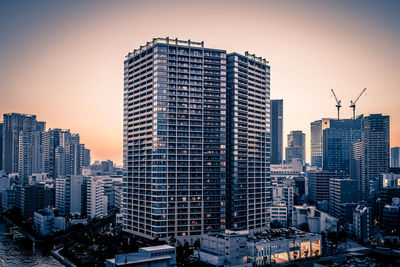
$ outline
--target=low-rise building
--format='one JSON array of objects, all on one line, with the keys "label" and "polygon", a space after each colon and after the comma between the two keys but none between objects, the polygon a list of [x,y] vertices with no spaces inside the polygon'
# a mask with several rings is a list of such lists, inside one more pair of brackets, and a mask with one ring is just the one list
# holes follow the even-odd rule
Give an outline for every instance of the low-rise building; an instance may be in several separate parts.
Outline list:
[{"label": "low-rise building", "polygon": [[270,222],[277,222],[283,227],[287,227],[288,225],[288,209],[287,205],[285,201],[274,201],[272,205],[272,206],[269,207],[270,211]]},{"label": "low-rise building", "polygon": [[217,266],[252,266],[247,261],[247,243],[248,231],[237,231],[225,230],[225,233],[217,233],[202,235],[200,241],[201,246],[199,250],[195,252],[195,256],[197,256],[200,261],[210,265]]},{"label": "low-rise building", "polygon": [[115,258],[106,260],[106,267],[115,267],[119,266],[134,267],[172,267],[176,266],[176,248],[168,245],[161,245],[150,247],[140,248],[138,252],[134,253],[116,255]]},{"label": "low-rise building", "polygon": [[288,228],[283,228],[266,230],[249,234],[248,231],[233,231],[227,230],[223,233],[206,234],[201,237],[201,246],[199,250],[195,252],[195,256],[202,262],[214,266],[264,266],[268,264],[279,263],[287,263],[287,262],[321,255],[321,236],[317,234],[307,233],[299,230],[293,227]]},{"label": "low-rise building", "polygon": [[249,238],[248,245],[248,256],[250,261],[254,262],[256,266],[264,266],[267,264],[282,263],[321,255],[321,236],[317,234],[307,233],[299,230],[293,227],[288,228],[273,229],[260,232],[255,234]]},{"label": "low-rise building", "polygon": [[379,189],[390,188],[400,188],[400,174],[392,173],[386,173],[381,175],[381,188]]},{"label": "low-rise building", "polygon": [[53,210],[48,208],[41,210],[39,210],[34,212],[34,223],[36,231],[39,235],[46,236],[56,231],[65,230],[66,228],[66,219],[63,217],[59,216],[55,216]]},{"label": "low-rise building", "polygon": [[383,209],[383,223],[385,230],[387,233],[391,233],[393,231],[399,231],[400,233],[400,198],[393,198],[392,203],[389,205],[385,205]]},{"label": "low-rise building", "polygon": [[337,231],[337,227],[338,219],[332,216],[328,215],[328,214],[317,209],[313,206],[309,206],[305,204],[302,206],[294,206],[293,217],[293,226],[298,227],[304,223],[307,224],[311,233],[318,233],[332,231]]}]

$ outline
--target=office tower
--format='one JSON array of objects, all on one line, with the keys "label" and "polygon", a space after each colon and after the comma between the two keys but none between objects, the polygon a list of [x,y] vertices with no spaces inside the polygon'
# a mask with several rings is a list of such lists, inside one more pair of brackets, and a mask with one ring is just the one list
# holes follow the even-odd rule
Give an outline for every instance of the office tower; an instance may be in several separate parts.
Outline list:
[{"label": "office tower", "polygon": [[323,170],[329,171],[337,173],[338,177],[347,178],[350,176],[350,164],[352,143],[360,139],[361,137],[361,126],[362,116],[360,116],[355,119],[344,119],[338,120],[332,119],[328,120],[326,124],[323,125]]},{"label": "office tower", "polygon": [[3,169],[3,123],[0,123],[0,171],[4,170]]},{"label": "office tower", "polygon": [[329,200],[329,186],[330,180],[336,178],[336,174],[332,172],[324,171],[310,171],[306,173],[308,180],[308,199],[311,203],[316,204],[320,201]]},{"label": "office tower", "polygon": [[107,215],[107,197],[104,190],[104,182],[101,177],[89,177],[87,180],[87,195],[86,193],[87,201],[87,214],[89,218],[95,218]]},{"label": "office tower", "polygon": [[311,165],[313,166],[322,167],[323,153],[323,135],[322,128],[323,120],[316,120],[318,121],[311,122]]},{"label": "office tower", "polygon": [[271,205],[270,174],[270,68],[266,60],[247,53],[243,56],[236,53],[228,54],[227,60],[228,66],[228,80],[227,120],[227,228],[256,230],[267,226],[268,222],[267,206]]},{"label": "office tower", "polygon": [[86,191],[82,191],[84,178],[80,175],[67,175],[67,176],[56,178],[55,201],[55,207],[60,213],[65,214],[83,214],[82,205],[82,194],[86,194]]},{"label": "office tower", "polygon": [[342,216],[341,204],[346,203],[358,202],[358,190],[357,181],[349,179],[341,178],[332,178],[329,182],[329,213],[333,216],[337,218],[341,218]]},{"label": "office tower", "polygon": [[288,134],[287,138],[288,142],[287,146],[285,150],[285,160],[288,164],[289,163],[295,158],[299,159],[302,163],[305,163],[305,134],[300,131],[292,131]]},{"label": "office tower", "polygon": [[3,115],[3,168],[7,174],[19,172],[19,157],[20,149],[19,145],[20,141],[20,132],[23,131],[28,132],[37,131],[42,132],[45,128],[45,122],[38,122],[35,115],[30,115],[15,113],[9,113]]},{"label": "office tower", "polygon": [[391,148],[390,165],[391,168],[400,168],[400,147],[395,147]]},{"label": "office tower", "polygon": [[127,174],[124,178],[123,229],[128,232],[148,238],[159,238],[166,239],[173,236],[181,237],[191,235],[199,235],[206,232],[219,231],[225,227],[225,206],[226,124],[226,52],[222,50],[205,48],[203,43],[159,38],[128,54],[124,64],[124,168]]},{"label": "office tower", "polygon": [[277,100],[271,100],[271,164],[281,164],[283,159],[283,103],[283,99]]},{"label": "office tower", "polygon": [[384,116],[380,114],[373,114],[364,117],[361,122],[361,139],[358,141],[353,143],[352,147],[351,164],[351,178],[357,180],[362,199],[369,197],[372,192],[372,184],[375,180],[380,179],[381,173],[388,173],[390,161],[390,135],[389,125],[390,121],[389,116]]}]

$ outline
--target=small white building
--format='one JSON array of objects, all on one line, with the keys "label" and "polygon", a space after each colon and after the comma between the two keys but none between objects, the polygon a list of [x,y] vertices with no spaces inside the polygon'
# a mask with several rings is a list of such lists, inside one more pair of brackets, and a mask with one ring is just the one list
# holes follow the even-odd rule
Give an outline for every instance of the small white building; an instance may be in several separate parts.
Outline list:
[{"label": "small white building", "polygon": [[381,178],[382,184],[382,188],[400,188],[400,174],[388,173],[384,173],[386,174],[382,174]]},{"label": "small white building", "polygon": [[88,177],[87,184],[87,216],[90,218],[94,218],[108,215],[107,214],[107,205],[108,199],[105,193],[105,188],[104,182],[101,177]]},{"label": "small white building", "polygon": [[46,208],[47,209],[36,211],[34,213],[34,222],[35,228],[37,233],[43,236],[47,236],[56,231],[65,230],[66,228],[66,220],[65,218],[60,216],[56,217],[52,209]]},{"label": "small white building", "polygon": [[198,257],[199,260],[205,263],[216,266],[253,266],[247,262],[247,243],[248,231],[237,231],[225,230],[225,233],[220,233],[206,234],[201,236],[200,242],[201,246],[199,250],[195,252],[195,257]]},{"label": "small white building", "polygon": [[288,217],[288,210],[287,205],[285,201],[274,201],[272,206],[269,207],[270,211],[270,222],[277,221],[281,225],[284,227],[287,227]]},{"label": "small white building", "polygon": [[150,247],[140,248],[138,252],[134,253],[116,255],[115,258],[106,260],[106,267],[115,267],[119,266],[134,267],[172,267],[176,266],[176,248],[168,245],[161,245]]},{"label": "small white building", "polygon": [[337,231],[337,227],[338,219],[332,216],[328,215],[328,214],[317,209],[313,206],[309,206],[305,204],[302,206],[294,206],[293,217],[292,223],[294,227],[300,227],[301,224],[306,223],[308,224],[309,229],[311,233],[318,233],[330,231]]}]

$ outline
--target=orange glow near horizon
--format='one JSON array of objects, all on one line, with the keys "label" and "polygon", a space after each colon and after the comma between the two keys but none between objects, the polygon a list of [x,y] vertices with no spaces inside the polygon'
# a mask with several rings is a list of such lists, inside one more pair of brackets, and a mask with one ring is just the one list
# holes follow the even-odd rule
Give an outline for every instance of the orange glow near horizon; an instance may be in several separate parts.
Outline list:
[{"label": "orange glow near horizon", "polygon": [[[75,3],[61,8],[50,3],[45,14],[41,13],[44,7],[32,6],[10,7],[0,4],[0,28],[3,38],[0,48],[0,113],[18,112],[36,114],[39,120],[46,121],[48,128],[66,128],[80,134],[82,142],[91,150],[93,160],[111,159],[120,164],[122,160],[123,63],[125,55],[156,37],[166,37],[205,42],[205,46],[243,53],[247,50],[270,61],[271,69],[271,99],[284,98],[284,147],[286,142],[286,134],[293,130],[301,130],[306,133],[307,144],[310,142],[310,122],[327,117],[336,117],[336,107],[329,88],[334,89],[342,103],[341,117],[351,117],[350,100],[354,100],[364,87],[369,88],[357,104],[357,114],[382,113],[391,116],[391,146],[400,146],[400,119],[398,62],[400,62],[400,19],[382,7],[376,8],[371,0],[357,4],[346,1],[324,2],[311,0],[298,2],[290,1],[175,1],[124,1]],[[307,145],[307,160],[311,156]]]}]

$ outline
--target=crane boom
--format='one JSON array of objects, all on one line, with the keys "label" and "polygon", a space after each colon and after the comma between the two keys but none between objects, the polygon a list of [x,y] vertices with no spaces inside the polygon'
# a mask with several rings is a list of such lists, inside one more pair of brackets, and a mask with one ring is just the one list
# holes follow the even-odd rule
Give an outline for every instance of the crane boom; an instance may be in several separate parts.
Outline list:
[{"label": "crane boom", "polygon": [[337,104],[336,105],[338,112],[338,121],[340,118],[340,112],[341,104],[341,100],[338,100],[335,93],[333,89],[331,89],[331,93],[332,92]]},{"label": "crane boom", "polygon": [[359,99],[363,94],[366,90],[368,88],[364,88],[360,94],[359,95],[354,102],[352,100],[351,103],[353,105],[355,105]]},{"label": "crane boom", "polygon": [[337,99],[336,95],[333,89],[331,89],[331,93],[332,92],[335,99],[338,105],[340,105],[340,103],[341,101]]},{"label": "crane boom", "polygon": [[351,99],[351,104],[350,106],[353,110],[353,119],[355,119],[355,114],[356,104],[360,98],[366,90],[368,88],[364,88],[355,100],[356,101],[352,101]]}]

